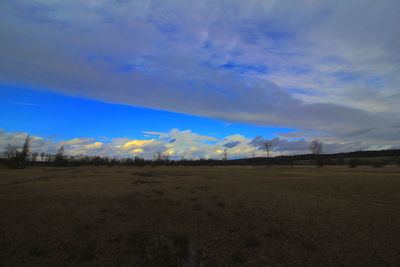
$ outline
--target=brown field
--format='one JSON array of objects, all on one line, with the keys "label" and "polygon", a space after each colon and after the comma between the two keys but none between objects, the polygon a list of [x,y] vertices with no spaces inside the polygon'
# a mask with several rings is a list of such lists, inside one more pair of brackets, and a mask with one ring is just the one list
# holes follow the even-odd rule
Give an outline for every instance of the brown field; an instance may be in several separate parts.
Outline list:
[{"label": "brown field", "polygon": [[332,166],[321,168],[305,166],[299,167],[109,167],[48,167],[19,170],[0,169],[0,266],[300,266],[400,266],[400,168],[391,166],[383,168],[362,167],[354,168]]}]

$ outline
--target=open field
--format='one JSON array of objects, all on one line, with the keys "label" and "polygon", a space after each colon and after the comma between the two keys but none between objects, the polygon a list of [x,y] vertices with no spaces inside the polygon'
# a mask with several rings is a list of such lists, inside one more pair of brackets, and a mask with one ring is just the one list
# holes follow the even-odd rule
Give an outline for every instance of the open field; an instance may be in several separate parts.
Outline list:
[{"label": "open field", "polygon": [[17,170],[0,169],[0,266],[234,266],[280,266],[284,265],[353,266],[400,266],[400,168],[391,166],[382,168],[363,167],[353,168],[332,166],[321,168],[304,166],[296,167],[91,167],[56,168],[52,167]]}]

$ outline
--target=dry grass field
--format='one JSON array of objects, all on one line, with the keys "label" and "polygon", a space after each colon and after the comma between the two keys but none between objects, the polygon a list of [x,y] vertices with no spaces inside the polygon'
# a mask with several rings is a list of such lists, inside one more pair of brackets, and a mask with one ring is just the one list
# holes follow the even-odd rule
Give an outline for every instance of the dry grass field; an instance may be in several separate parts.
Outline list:
[{"label": "dry grass field", "polygon": [[99,167],[35,167],[22,170],[0,169],[0,266],[353,266],[400,266],[400,167],[375,168],[369,167],[350,168],[333,166],[318,168],[310,166],[291,167]]}]

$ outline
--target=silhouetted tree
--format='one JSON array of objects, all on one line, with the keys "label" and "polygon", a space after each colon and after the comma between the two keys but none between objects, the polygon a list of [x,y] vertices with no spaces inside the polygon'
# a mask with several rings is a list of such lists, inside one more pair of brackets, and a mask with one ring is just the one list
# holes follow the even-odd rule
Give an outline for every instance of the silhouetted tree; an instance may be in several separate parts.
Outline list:
[{"label": "silhouetted tree", "polygon": [[157,164],[161,163],[162,159],[162,152],[156,152],[154,155],[154,162]]},{"label": "silhouetted tree", "polygon": [[321,157],[320,156],[322,152],[323,146],[322,142],[318,140],[313,140],[310,145],[310,150],[312,154],[313,154],[315,158],[315,162],[318,167],[322,167],[323,166],[323,162]]},{"label": "silhouetted tree", "polygon": [[12,145],[8,145],[4,154],[5,154],[7,159],[6,164],[9,168],[26,168],[29,155],[30,145],[30,136],[28,135],[25,140],[21,152],[20,150],[19,152],[17,147]]},{"label": "silhouetted tree", "polygon": [[35,153],[32,153],[31,158],[31,162],[36,162],[37,158],[39,154],[37,152],[33,152]]},{"label": "silhouetted tree", "polygon": [[63,146],[61,146],[58,151],[56,155],[54,160],[54,164],[58,166],[61,166],[65,164],[65,157],[64,153],[65,154]]},{"label": "silhouetted tree", "polygon": [[270,156],[270,152],[272,148],[272,142],[269,140],[264,143],[264,147],[267,153],[267,162],[268,166],[270,166],[272,162],[271,161]]},{"label": "silhouetted tree", "polygon": [[40,153],[41,162],[43,162],[44,161],[45,153],[43,152]]},{"label": "silhouetted tree", "polygon": [[18,151],[17,147],[12,145],[8,144],[5,149],[4,156],[5,154],[6,159],[16,158],[15,157],[17,156],[18,152]]},{"label": "silhouetted tree", "polygon": [[6,158],[6,167],[14,169],[19,168],[19,152],[17,147],[9,144],[6,147],[4,154]]},{"label": "silhouetted tree", "polygon": [[28,134],[24,142],[21,154],[20,155],[20,168],[26,168],[29,154],[30,152],[30,144],[31,140],[29,135]]},{"label": "silhouetted tree", "polygon": [[154,164],[158,165],[162,165],[163,164],[168,165],[170,161],[169,156],[169,154],[168,153],[156,152],[154,155]]},{"label": "silhouetted tree", "polygon": [[134,159],[135,165],[136,165],[140,167],[146,166],[145,165],[145,159],[137,156],[136,155]]},{"label": "silhouetted tree", "polygon": [[272,147],[272,145],[271,141],[266,141],[264,145],[265,148],[267,153],[267,157],[270,158],[270,151]]}]

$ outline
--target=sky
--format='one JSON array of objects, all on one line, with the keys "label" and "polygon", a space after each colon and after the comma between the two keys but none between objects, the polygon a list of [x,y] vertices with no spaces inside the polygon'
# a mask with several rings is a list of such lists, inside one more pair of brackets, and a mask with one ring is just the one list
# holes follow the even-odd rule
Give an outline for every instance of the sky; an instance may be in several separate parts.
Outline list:
[{"label": "sky", "polygon": [[32,135],[32,151],[54,153],[62,144],[67,154],[152,157],[157,152],[167,153],[173,158],[222,158],[225,148],[230,158],[265,156],[264,143],[270,140],[273,155],[309,153],[309,144],[314,138],[323,141],[323,153],[396,148],[400,147],[400,40],[400,2],[396,0],[341,0],[337,1],[319,0],[289,1],[267,0],[230,1],[206,0],[202,1],[110,0],[65,1],[51,0],[2,0],[0,6],[0,151],[8,144],[21,145],[27,134]]}]

